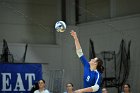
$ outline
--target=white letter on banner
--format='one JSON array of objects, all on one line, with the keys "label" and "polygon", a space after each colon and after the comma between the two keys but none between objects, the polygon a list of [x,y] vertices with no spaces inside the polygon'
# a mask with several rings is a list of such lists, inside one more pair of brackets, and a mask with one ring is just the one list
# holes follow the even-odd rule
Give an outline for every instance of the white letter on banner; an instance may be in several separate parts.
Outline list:
[{"label": "white letter on banner", "polygon": [[26,74],[25,75],[25,80],[28,80],[28,86],[29,84],[28,89],[28,91],[30,91],[32,87],[32,76],[34,81],[35,79],[35,74],[31,73],[33,74],[28,74],[30,73]]},{"label": "white letter on banner", "polygon": [[[11,84],[10,86],[9,81],[11,78],[11,73],[1,73],[2,75],[2,79],[3,85],[2,83],[3,87],[2,85],[2,91],[11,91]],[[5,88],[10,87],[7,89]]]},{"label": "white letter on banner", "polygon": [[25,91],[23,84],[23,83],[20,73],[17,73],[17,80],[16,85],[14,91]]}]

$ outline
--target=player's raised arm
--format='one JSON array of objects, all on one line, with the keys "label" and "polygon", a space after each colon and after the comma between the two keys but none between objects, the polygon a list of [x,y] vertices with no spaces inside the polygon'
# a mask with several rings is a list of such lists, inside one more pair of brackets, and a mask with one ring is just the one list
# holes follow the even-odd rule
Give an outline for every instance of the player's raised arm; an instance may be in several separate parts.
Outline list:
[{"label": "player's raised arm", "polygon": [[83,54],[81,46],[79,40],[75,31],[73,30],[70,32],[72,37],[73,37],[75,44],[76,48],[76,52],[79,57],[81,57]]},{"label": "player's raised arm", "polygon": [[72,31],[70,32],[72,37],[74,38],[76,49],[81,49],[81,46],[78,39],[77,34],[74,30],[70,30]]}]

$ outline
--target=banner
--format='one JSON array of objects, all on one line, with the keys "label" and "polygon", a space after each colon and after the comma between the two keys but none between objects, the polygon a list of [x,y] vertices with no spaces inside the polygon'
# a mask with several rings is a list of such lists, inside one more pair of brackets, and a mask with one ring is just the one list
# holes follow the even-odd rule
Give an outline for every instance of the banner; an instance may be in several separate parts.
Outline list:
[{"label": "banner", "polygon": [[0,93],[30,93],[30,91],[32,87],[33,83],[41,79],[42,79],[42,65],[40,64],[0,64]]}]

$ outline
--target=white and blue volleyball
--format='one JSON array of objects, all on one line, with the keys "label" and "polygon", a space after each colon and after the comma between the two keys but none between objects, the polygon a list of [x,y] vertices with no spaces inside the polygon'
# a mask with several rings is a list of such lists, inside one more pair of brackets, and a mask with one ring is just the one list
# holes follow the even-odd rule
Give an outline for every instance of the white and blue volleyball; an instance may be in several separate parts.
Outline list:
[{"label": "white and blue volleyball", "polygon": [[58,21],[57,23],[56,21],[55,28],[57,32],[64,32],[66,29],[66,25],[64,21]]}]

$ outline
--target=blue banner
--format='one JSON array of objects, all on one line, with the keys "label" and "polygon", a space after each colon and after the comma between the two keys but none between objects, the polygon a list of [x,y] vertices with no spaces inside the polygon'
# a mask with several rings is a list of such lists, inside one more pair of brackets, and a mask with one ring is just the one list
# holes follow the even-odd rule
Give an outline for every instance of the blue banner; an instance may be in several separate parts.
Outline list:
[{"label": "blue banner", "polygon": [[28,91],[30,91],[33,84],[35,82],[41,79],[42,79],[42,65],[40,64],[0,64],[0,93],[31,93]]}]

